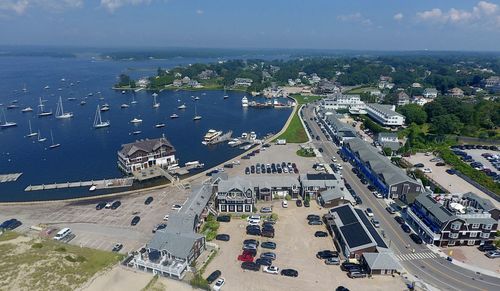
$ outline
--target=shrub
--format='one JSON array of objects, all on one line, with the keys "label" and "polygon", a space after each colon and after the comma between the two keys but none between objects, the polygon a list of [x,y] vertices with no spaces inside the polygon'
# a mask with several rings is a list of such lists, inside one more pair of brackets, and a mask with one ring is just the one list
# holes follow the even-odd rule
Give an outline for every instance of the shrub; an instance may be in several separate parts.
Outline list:
[{"label": "shrub", "polygon": [[288,193],[285,197],[285,200],[289,201],[290,199],[291,201],[291,197]]},{"label": "shrub", "polygon": [[210,290],[210,287],[206,279],[203,278],[200,273],[196,273],[192,279],[190,281],[190,285],[194,287],[199,288],[203,290]]},{"label": "shrub", "polygon": [[73,256],[69,255],[68,255],[64,257],[67,261],[74,263],[76,262],[76,260]]},{"label": "shrub", "polygon": [[44,246],[43,245],[42,243],[34,243],[31,247],[31,248],[36,249],[40,249]]},{"label": "shrub", "polygon": [[271,215],[271,219],[275,220],[276,222],[278,219],[278,214],[276,213],[272,213]]},{"label": "shrub", "polygon": [[66,248],[62,246],[60,247],[56,247],[54,250],[58,252],[66,252]]}]

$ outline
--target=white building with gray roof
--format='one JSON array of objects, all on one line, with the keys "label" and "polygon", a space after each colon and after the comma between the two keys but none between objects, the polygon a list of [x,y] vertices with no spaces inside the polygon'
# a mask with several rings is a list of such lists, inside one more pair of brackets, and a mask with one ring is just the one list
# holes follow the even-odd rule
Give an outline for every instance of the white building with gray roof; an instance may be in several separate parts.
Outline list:
[{"label": "white building with gray roof", "polygon": [[395,111],[395,105],[389,105],[374,103],[367,103],[365,109],[369,117],[376,121],[384,126],[402,126],[405,121],[405,117]]}]

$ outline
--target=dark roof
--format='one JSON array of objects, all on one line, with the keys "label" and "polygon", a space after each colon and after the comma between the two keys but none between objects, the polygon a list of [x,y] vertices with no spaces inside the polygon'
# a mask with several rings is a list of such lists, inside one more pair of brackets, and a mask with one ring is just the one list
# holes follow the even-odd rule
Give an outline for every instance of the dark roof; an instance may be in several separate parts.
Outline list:
[{"label": "dark roof", "polygon": [[163,146],[167,146],[169,148],[168,151],[170,153],[175,153],[175,149],[168,140],[164,137],[160,138],[154,139],[149,139],[139,140],[132,143],[123,144],[121,150],[118,152],[125,157],[133,155],[136,151],[143,151],[147,153],[153,152],[157,150]]},{"label": "dark roof", "polygon": [[358,221],[356,217],[349,207],[346,204],[345,206],[341,206],[335,209],[335,210],[339,215],[339,217],[344,225],[350,224],[354,223]]},{"label": "dark roof", "polygon": [[340,231],[344,234],[344,238],[346,239],[346,243],[351,247],[349,248],[353,248],[361,246],[366,245],[372,242],[370,238],[367,233],[363,230],[361,224],[358,222],[340,227]]},{"label": "dark roof", "polygon": [[336,179],[335,175],[331,174],[323,173],[319,173],[317,174],[306,174],[307,179],[310,180],[336,180]]},{"label": "dark roof", "polygon": [[368,219],[364,212],[360,209],[355,209],[355,210],[358,214],[358,215],[361,219],[372,236],[375,240],[377,244],[378,247],[387,248],[387,246],[373,225]]}]

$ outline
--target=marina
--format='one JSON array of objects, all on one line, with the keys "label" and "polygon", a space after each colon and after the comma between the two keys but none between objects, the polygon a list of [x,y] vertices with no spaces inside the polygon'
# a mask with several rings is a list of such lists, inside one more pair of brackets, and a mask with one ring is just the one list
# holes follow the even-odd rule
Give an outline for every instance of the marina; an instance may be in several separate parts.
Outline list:
[{"label": "marina", "polygon": [[97,180],[85,181],[73,182],[59,183],[36,185],[30,185],[23,190],[27,192],[36,191],[49,190],[70,188],[87,187],[90,189],[90,187],[95,186],[95,189],[107,189],[118,188],[131,187],[133,183],[133,178],[117,178],[113,179],[109,179]]}]

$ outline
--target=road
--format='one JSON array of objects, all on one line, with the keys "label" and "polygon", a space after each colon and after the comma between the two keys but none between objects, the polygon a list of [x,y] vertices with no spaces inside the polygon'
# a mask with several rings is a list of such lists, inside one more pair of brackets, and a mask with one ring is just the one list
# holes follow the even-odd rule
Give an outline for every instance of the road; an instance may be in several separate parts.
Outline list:
[{"label": "road", "polygon": [[437,256],[433,253],[424,245],[418,245],[413,242],[406,233],[402,231],[400,226],[394,219],[394,215],[390,215],[385,209],[386,205],[383,200],[377,198],[372,195],[365,185],[360,182],[356,175],[351,172],[352,166],[347,162],[342,162],[338,154],[336,153],[338,149],[336,145],[328,140],[315,122],[311,121],[310,118],[315,116],[311,105],[303,109],[304,118],[308,123],[314,136],[319,136],[320,140],[314,140],[313,144],[317,147],[323,148],[323,156],[326,163],[331,161],[331,157],[335,157],[343,164],[342,176],[347,181],[363,200],[362,207],[368,207],[372,209],[376,218],[380,221],[381,227],[385,234],[385,238],[389,246],[400,260],[400,262],[407,271],[414,276],[433,286],[443,290],[500,290],[500,278],[483,275],[471,271],[457,266],[446,260]]}]

